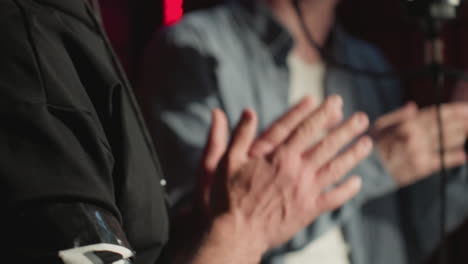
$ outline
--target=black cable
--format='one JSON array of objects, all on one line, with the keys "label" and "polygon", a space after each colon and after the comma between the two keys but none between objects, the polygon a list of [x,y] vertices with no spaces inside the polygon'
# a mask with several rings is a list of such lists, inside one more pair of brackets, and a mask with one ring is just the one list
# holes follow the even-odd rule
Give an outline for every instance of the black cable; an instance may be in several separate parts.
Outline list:
[{"label": "black cable", "polygon": [[[436,93],[437,102],[436,103],[436,113],[438,132],[439,155],[440,159],[439,186],[439,194],[440,206],[439,223],[440,247],[439,264],[447,264],[448,260],[447,249],[448,249],[446,236],[447,236],[446,226],[447,204],[447,181],[448,175],[445,160],[446,155],[445,150],[445,146],[442,113],[444,74],[441,69],[437,66],[437,62],[433,61],[434,65],[432,83],[433,88]],[[437,49],[433,47],[433,56],[437,53]]]},{"label": "black cable", "polygon": [[433,67],[432,82],[433,88],[436,94],[437,101],[436,104],[436,109],[438,133],[439,153],[440,160],[439,187],[440,213],[439,217],[440,247],[439,264],[447,264],[448,262],[447,247],[448,249],[446,236],[447,236],[446,226],[447,204],[447,181],[448,175],[445,160],[446,153],[445,152],[445,146],[442,113],[442,109],[444,86],[444,78],[445,74],[442,68],[442,58],[439,57],[442,51],[442,46],[435,43],[439,40],[440,32],[440,21],[432,21],[430,26],[435,28],[433,30],[437,31],[435,35],[430,39],[432,42],[431,48],[432,54],[432,63]]},{"label": "black cable", "polygon": [[[439,193],[440,205],[440,225],[439,229],[440,233],[440,264],[447,264],[447,244],[446,237],[447,233],[446,228],[447,201],[447,178],[448,178],[446,165],[445,162],[445,152],[444,148],[445,144],[444,139],[443,125],[442,114],[442,103],[440,99],[437,103],[437,124],[439,131],[439,153],[441,166],[440,175]],[[436,86],[437,90],[439,90],[439,98],[443,98],[440,96],[443,92],[443,83],[439,80]]]}]

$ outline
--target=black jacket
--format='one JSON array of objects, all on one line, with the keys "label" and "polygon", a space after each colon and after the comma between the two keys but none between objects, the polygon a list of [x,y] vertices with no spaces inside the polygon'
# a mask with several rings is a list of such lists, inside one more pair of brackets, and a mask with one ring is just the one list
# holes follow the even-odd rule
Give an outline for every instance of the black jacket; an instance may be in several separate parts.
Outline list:
[{"label": "black jacket", "polygon": [[168,236],[168,223],[163,189],[160,183],[163,179],[142,118],[129,85],[94,14],[84,0],[0,0],[0,199],[3,209],[0,226],[0,233],[8,251],[6,255],[16,260],[7,263],[60,263],[57,256],[59,250],[99,243],[119,244],[133,249],[136,253],[135,263],[155,263]]}]

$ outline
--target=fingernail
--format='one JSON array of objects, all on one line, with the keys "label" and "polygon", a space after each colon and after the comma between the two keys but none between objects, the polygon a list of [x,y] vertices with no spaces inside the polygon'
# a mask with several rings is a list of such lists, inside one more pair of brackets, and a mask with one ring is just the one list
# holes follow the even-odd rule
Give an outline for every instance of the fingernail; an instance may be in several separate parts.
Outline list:
[{"label": "fingernail", "polygon": [[416,111],[418,110],[418,106],[415,102],[411,101],[409,102],[404,106],[409,110],[414,111]]},{"label": "fingernail", "polygon": [[360,188],[362,185],[362,179],[361,177],[356,175],[357,176],[353,176],[353,185],[357,186],[356,187],[356,188]]},{"label": "fingernail", "polygon": [[314,102],[312,98],[313,97],[307,96],[305,98],[300,101],[299,106],[301,109],[305,109],[304,110],[309,108],[314,105]]},{"label": "fingernail", "polygon": [[311,104],[313,102],[313,98],[310,96],[305,96],[303,100],[303,103],[306,104]]},{"label": "fingernail", "polygon": [[340,106],[340,108],[343,104],[343,100],[341,96],[337,95],[334,95],[330,96],[330,104],[334,106]]},{"label": "fingernail", "polygon": [[358,113],[357,115],[356,113],[356,120],[357,124],[362,125],[366,125],[368,123],[368,119],[366,114],[362,113]]},{"label": "fingernail", "polygon": [[411,101],[405,103],[405,107],[410,107],[415,106],[415,103]]},{"label": "fingernail", "polygon": [[242,119],[246,120],[247,121],[253,120],[252,119],[252,110],[250,109],[244,109],[243,113],[242,114]]}]

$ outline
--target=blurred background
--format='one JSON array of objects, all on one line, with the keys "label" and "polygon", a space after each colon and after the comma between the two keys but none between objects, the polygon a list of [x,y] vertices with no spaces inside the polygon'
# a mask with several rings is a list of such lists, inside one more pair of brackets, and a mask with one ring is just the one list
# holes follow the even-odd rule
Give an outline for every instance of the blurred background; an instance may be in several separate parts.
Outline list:
[{"label": "blurred background", "polygon": [[[339,19],[344,27],[352,34],[373,43],[381,49],[395,68],[401,70],[419,68],[424,65],[424,34],[419,24],[406,16],[399,0],[343,0],[339,9]],[[100,0],[104,24],[113,45],[131,81],[135,78],[142,55],[147,44],[155,32],[165,26],[176,23],[186,13],[216,5],[219,0]],[[459,18],[446,24],[443,30],[443,39],[445,43],[444,55],[446,64],[458,69],[468,70],[468,36],[468,6],[464,5],[460,10]],[[450,263],[468,263],[468,250],[463,249],[468,241],[468,223],[449,236],[449,249]],[[428,82],[423,80],[404,80],[405,94],[407,100],[414,100],[421,105],[427,105],[436,102]],[[447,81],[444,93],[445,99],[449,98],[456,83],[455,81]],[[429,263],[437,263],[437,252],[434,252],[434,260]]]}]

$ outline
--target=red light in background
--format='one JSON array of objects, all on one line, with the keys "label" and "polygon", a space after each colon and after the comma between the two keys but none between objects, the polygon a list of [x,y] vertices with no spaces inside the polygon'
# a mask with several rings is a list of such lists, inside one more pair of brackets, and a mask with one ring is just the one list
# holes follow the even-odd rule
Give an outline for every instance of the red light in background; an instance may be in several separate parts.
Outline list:
[{"label": "red light in background", "polygon": [[164,21],[165,25],[170,25],[175,23],[179,21],[181,18],[183,14],[183,0],[165,0],[164,5],[165,10],[164,15]]}]

